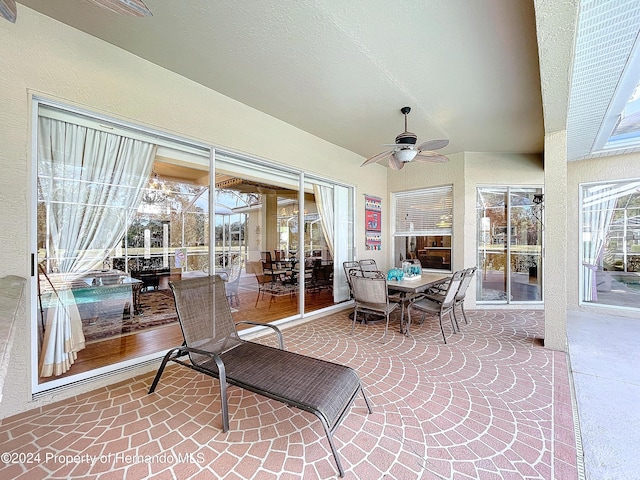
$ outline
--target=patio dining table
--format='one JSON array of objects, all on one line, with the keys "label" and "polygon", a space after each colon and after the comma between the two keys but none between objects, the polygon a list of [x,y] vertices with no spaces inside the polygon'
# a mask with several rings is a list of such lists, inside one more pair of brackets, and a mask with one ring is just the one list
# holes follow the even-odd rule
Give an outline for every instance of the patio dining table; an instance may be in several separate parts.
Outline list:
[{"label": "patio dining table", "polygon": [[414,294],[423,292],[430,288],[448,281],[453,274],[447,273],[423,273],[419,276],[411,277],[405,277],[402,281],[392,280],[387,282],[387,286],[390,293],[399,291],[401,300],[401,316],[400,331],[404,334],[405,316],[406,305]]}]

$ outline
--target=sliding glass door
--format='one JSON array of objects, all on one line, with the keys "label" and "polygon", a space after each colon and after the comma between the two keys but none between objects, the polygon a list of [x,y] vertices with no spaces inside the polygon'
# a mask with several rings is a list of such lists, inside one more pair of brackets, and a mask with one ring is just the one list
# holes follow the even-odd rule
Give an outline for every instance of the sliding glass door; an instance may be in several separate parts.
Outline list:
[{"label": "sliding glass door", "polygon": [[[241,266],[233,312],[235,320],[255,320],[270,322],[294,317],[332,306],[349,299],[348,291],[341,266],[342,262],[353,257],[353,188],[229,153],[216,152],[215,175],[216,221],[216,256],[224,259],[216,262],[216,268],[224,275],[228,273],[227,258],[234,258]],[[228,217],[243,215],[223,228],[219,222],[222,212]],[[233,251],[220,249],[218,243],[222,238]],[[235,238],[242,239],[237,246]]]},{"label": "sliding glass door", "polygon": [[542,211],[543,197],[541,188],[529,187],[483,187],[478,189],[477,198],[478,279],[477,286],[477,302],[505,303],[528,302],[542,302]]},{"label": "sliding glass door", "polygon": [[36,391],[84,378],[117,364],[136,362],[170,348],[180,341],[180,331],[167,282],[189,270],[198,270],[209,255],[209,180],[210,150],[115,123],[42,103],[37,106],[37,200],[35,273],[37,290],[34,336],[37,370],[34,374]]},{"label": "sliding glass door", "polygon": [[349,291],[343,267],[343,262],[354,258],[353,223],[353,196],[352,189],[347,187],[305,175],[305,192],[310,192],[305,196],[304,229],[300,233],[304,235],[305,289],[305,314],[349,299]]},{"label": "sliding glass door", "polygon": [[300,317],[349,300],[341,264],[354,256],[353,188],[257,159],[198,146],[104,118],[99,118],[42,101],[36,103],[36,203],[34,250],[34,317],[32,326],[34,359],[33,386],[37,392],[157,358],[161,353],[183,342],[169,282],[216,274],[222,275],[234,319],[273,322]]}]

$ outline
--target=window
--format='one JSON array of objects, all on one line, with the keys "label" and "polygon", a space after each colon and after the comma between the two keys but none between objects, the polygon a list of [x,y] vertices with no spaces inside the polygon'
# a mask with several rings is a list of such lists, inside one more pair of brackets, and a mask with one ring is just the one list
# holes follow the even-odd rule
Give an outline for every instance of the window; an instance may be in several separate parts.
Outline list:
[{"label": "window", "polygon": [[581,185],[582,235],[581,243],[582,251],[582,301],[586,303],[631,308],[639,308],[640,299],[640,180]]},{"label": "window", "polygon": [[452,185],[434,188],[394,193],[392,198],[394,213],[394,264],[399,267],[404,259],[419,259],[423,269],[451,271],[452,259],[452,240],[453,198]]}]

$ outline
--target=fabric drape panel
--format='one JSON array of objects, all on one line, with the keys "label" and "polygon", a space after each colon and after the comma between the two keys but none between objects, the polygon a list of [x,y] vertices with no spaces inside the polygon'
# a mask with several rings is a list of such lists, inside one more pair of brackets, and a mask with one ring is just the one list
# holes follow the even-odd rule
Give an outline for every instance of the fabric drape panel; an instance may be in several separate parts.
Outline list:
[{"label": "fabric drape panel", "polygon": [[613,189],[607,188],[598,190],[598,196],[603,200],[599,201],[594,201],[585,196],[583,200],[583,226],[588,227],[591,237],[591,242],[584,242],[583,275],[583,289],[585,301],[597,301],[597,273],[602,257],[606,240],[616,204],[618,196],[614,193]]},{"label": "fabric drape panel", "polygon": [[[47,207],[49,256],[64,281],[69,284],[87,271],[100,267],[109,253],[123,238],[130,219],[139,203],[151,172],[157,145],[44,117],[39,117],[38,130],[38,177],[40,199]],[[44,377],[65,373],[75,361],[77,354],[84,346],[81,318],[72,291],[68,289],[61,289],[54,304],[49,308],[40,358],[40,375]]]},{"label": "fabric drape panel", "polygon": [[321,225],[326,242],[332,259],[334,256],[334,189],[331,187],[313,184],[316,205],[321,218]]}]

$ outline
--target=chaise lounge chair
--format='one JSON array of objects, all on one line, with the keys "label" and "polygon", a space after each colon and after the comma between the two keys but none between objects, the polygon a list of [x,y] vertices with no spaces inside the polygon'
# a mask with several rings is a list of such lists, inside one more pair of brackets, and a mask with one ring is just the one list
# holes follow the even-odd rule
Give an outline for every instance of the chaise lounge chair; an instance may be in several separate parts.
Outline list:
[{"label": "chaise lounge chair", "polygon": [[[324,428],[341,478],[344,473],[332,436],[334,432],[346,415],[358,392],[363,395],[368,411],[372,411],[357,374],[352,368],[338,364],[284,350],[282,334],[276,326],[255,322],[238,322],[271,327],[278,336],[280,349],[240,339],[226,298],[224,282],[218,275],[208,277],[191,278],[169,283],[174,295],[177,312],[185,342],[182,346],[172,349],[165,355],[149,391],[154,392],[168,361],[172,361],[218,379],[220,383],[223,431],[228,431],[229,427],[227,396],[227,384],[236,386],[315,414],[320,420]],[[181,358],[188,355],[190,361]]]}]

